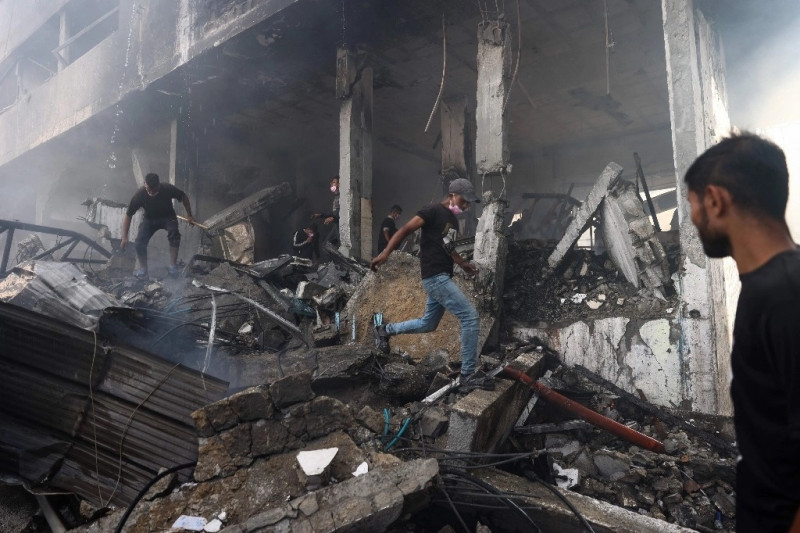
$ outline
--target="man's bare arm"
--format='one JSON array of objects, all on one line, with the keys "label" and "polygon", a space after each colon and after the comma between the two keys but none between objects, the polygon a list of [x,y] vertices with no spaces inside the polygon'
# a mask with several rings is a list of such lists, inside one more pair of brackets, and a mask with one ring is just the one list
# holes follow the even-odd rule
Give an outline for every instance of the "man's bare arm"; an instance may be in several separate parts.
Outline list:
[{"label": "man's bare arm", "polygon": [[392,236],[383,252],[373,259],[370,264],[370,268],[374,270],[387,261],[389,254],[399,246],[405,238],[408,235],[419,229],[424,225],[425,221],[416,214],[413,218],[402,227]]},{"label": "man's bare arm", "polygon": [[194,225],[196,221],[192,214],[190,201],[188,195],[184,193],[182,202],[186,213],[187,222],[191,225]]},{"label": "man's bare arm", "polygon": [[123,219],[122,226],[122,238],[120,244],[120,248],[123,252],[126,248],[128,243],[130,225],[131,223],[131,217],[126,214]]}]

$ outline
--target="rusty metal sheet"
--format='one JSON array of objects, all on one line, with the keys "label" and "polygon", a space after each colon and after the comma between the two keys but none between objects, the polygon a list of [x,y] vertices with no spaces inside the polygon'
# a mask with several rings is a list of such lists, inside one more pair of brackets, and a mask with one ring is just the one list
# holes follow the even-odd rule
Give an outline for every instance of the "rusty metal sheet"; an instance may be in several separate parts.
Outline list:
[{"label": "rusty metal sheet", "polygon": [[24,478],[34,486],[75,492],[96,505],[107,504],[127,505],[146,482],[162,468],[192,461],[197,457],[197,438],[190,416],[192,411],[223,396],[227,389],[227,383],[137,349],[116,344],[92,332],[10,304],[0,303],[0,371],[3,381],[0,391],[0,470]]}]

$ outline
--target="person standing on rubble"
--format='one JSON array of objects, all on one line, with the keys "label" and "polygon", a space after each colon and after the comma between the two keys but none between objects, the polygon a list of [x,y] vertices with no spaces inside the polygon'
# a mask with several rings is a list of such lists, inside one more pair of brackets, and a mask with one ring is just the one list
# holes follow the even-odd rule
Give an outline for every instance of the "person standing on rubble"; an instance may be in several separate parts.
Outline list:
[{"label": "person standing on rubble", "polygon": [[329,242],[335,246],[339,247],[339,230],[340,192],[339,185],[340,179],[338,175],[332,178],[329,185],[329,189],[334,195],[331,213],[316,213],[312,215],[312,219],[323,218],[323,225],[331,225],[331,229],[325,239],[325,243]]},{"label": "person standing on rubble", "polygon": [[388,215],[382,222],[378,240],[378,254],[380,254],[386,247],[392,236],[397,232],[396,221],[402,213],[402,207],[396,204],[392,206]]},{"label": "person standing on rubble", "polygon": [[494,389],[493,381],[481,371],[476,369],[479,317],[476,310],[452,279],[454,262],[470,275],[477,274],[477,268],[462,258],[454,248],[459,225],[456,216],[466,210],[470,204],[479,202],[471,182],[463,177],[452,181],[449,186],[449,194],[442,202],[422,208],[414,217],[392,236],[384,250],[370,262],[370,269],[375,270],[386,262],[391,252],[396,249],[406,236],[421,228],[420,250],[419,254],[421,269],[422,284],[427,296],[425,312],[421,318],[407,321],[375,326],[375,338],[377,347],[386,354],[390,351],[389,336],[407,333],[427,333],[436,329],[446,309],[459,319],[461,326],[461,391],[466,392],[476,389]]},{"label": "person standing on rubble", "polygon": [[737,465],[736,508],[737,532],[800,532],[800,251],[791,236],[785,218],[789,189],[789,177],[784,153],[778,146],[755,135],[741,134],[725,139],[698,157],[685,174],[692,221],[696,227],[705,252],[711,258],[733,257],[742,282],[733,331],[734,341],[731,357],[732,380],[731,387],[737,443],[741,457]]},{"label": "person standing on rubble", "polygon": [[310,260],[319,259],[320,254],[319,247],[318,229],[316,223],[310,223],[305,227],[300,229],[294,234],[293,241],[293,248],[296,256]]},{"label": "person standing on rubble", "polygon": [[148,269],[147,260],[147,246],[154,233],[161,229],[166,230],[170,249],[170,256],[169,275],[178,275],[177,259],[181,236],[178,229],[177,216],[172,203],[173,199],[181,201],[185,209],[187,222],[192,226],[196,222],[192,215],[190,202],[188,196],[184,192],[170,184],[161,184],[158,175],[154,173],[150,173],[145,176],[145,185],[136,192],[130,202],[123,220],[120,249],[124,251],[127,246],[131,220],[134,214],[140,209],[144,209],[144,215],[141,221],[135,243],[135,248],[139,264],[139,269],[135,271],[136,277],[143,278],[147,276]]}]

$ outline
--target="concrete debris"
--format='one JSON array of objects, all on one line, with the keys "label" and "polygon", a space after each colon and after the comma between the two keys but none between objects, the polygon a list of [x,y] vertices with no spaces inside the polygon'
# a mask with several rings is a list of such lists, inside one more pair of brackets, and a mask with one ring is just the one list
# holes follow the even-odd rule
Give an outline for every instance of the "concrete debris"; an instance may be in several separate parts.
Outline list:
[{"label": "concrete debris", "polygon": [[575,214],[565,233],[547,260],[549,268],[555,270],[589,224],[607,194],[609,189],[621,176],[623,169],[620,165],[610,162],[603,171],[584,201]]},{"label": "concrete debris", "polygon": [[628,281],[638,288],[641,284],[652,290],[660,288],[669,281],[669,273],[664,248],[656,236],[650,216],[645,213],[643,203],[638,194],[634,184],[620,180],[607,196],[602,206],[602,233],[604,242],[610,256]]}]

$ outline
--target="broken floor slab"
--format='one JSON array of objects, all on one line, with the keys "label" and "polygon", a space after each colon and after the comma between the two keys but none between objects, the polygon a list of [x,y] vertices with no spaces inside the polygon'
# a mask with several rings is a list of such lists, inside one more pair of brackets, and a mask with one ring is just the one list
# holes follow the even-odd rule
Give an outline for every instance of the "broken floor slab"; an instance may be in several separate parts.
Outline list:
[{"label": "broken floor slab", "polygon": [[[543,531],[557,531],[561,533],[583,533],[586,529],[575,514],[564,503],[541,483],[534,483],[523,478],[493,468],[480,470],[477,475],[484,481],[502,491],[525,495],[518,503],[524,505],[528,513]],[[596,532],[613,533],[690,533],[696,530],[683,527],[650,517],[598,500],[569,491],[557,489],[591,525]]]},{"label": "broken floor slab", "polygon": [[548,259],[549,269],[555,269],[583,232],[600,206],[609,189],[621,176],[623,168],[614,162],[610,162],[603,171],[582,204],[577,210],[573,219],[562,238]]},{"label": "broken floor slab", "polygon": [[602,206],[602,233],[604,242],[609,254],[627,280],[636,287],[643,285],[649,289],[660,289],[664,284],[669,282],[669,273],[666,254],[656,235],[650,216],[645,213],[643,203],[632,183],[619,181],[608,194]]},{"label": "broken floor slab", "polygon": [[206,219],[203,224],[213,231],[219,229],[226,228],[245,220],[265,208],[292,195],[292,188],[288,182],[284,182],[277,185],[264,188]]}]

